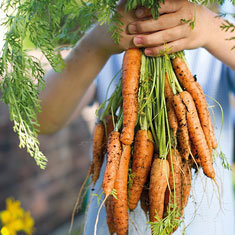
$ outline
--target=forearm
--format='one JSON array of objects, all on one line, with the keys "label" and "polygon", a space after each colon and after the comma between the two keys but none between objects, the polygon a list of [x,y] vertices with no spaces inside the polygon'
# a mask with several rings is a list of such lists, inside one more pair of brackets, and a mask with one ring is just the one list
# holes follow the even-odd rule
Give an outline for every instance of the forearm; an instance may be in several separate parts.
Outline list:
[{"label": "forearm", "polygon": [[65,67],[62,73],[57,73],[52,70],[47,73],[45,77],[46,83],[46,88],[41,94],[41,100],[42,112],[38,115],[38,119],[40,126],[40,134],[48,134],[53,133],[63,127],[77,106],[85,91],[109,58],[109,54],[104,52],[97,43],[98,34],[97,30],[92,30],[78,43],[65,60]]},{"label": "forearm", "polygon": [[220,60],[234,70],[235,70],[235,49],[231,50],[235,45],[235,40],[227,40],[230,38],[235,37],[235,30],[234,32],[226,31],[221,29],[222,24],[226,22],[222,18],[218,17],[213,17],[212,22],[209,27],[210,31],[211,32],[207,34],[210,36],[209,39],[208,43],[204,46],[208,51]]}]

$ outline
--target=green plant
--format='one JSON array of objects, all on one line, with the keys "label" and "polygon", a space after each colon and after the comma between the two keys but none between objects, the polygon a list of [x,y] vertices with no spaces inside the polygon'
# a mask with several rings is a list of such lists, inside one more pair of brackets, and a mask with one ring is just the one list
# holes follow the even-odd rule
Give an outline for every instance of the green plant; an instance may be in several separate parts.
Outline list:
[{"label": "green plant", "polygon": [[[4,39],[4,45],[0,55],[0,76],[1,78],[0,87],[2,94],[1,100],[8,105],[10,118],[14,123],[14,130],[19,137],[20,142],[19,146],[25,148],[34,159],[39,167],[45,170],[47,160],[43,153],[39,150],[39,142],[37,138],[38,130],[37,114],[40,110],[39,91],[45,87],[44,76],[44,72],[40,63],[36,58],[29,56],[24,48],[24,41],[29,38],[35,47],[40,49],[50,63],[54,70],[58,72],[63,71],[64,63],[58,48],[59,45],[65,43],[72,47],[76,42],[92,24],[98,22],[101,24],[109,24],[113,23],[110,29],[114,41],[118,42],[120,38],[120,17],[116,10],[117,0],[95,0],[89,1],[79,0],[38,0],[3,0],[1,7],[5,12],[7,16],[3,22],[7,29]],[[140,4],[148,8],[152,8],[153,17],[157,18],[159,14],[158,10],[160,2],[164,2],[164,0],[157,1],[153,0],[126,0],[126,9],[130,10],[135,8]],[[192,0],[192,2],[201,4],[216,3],[222,4],[224,0]],[[235,0],[230,1],[235,5]]]}]

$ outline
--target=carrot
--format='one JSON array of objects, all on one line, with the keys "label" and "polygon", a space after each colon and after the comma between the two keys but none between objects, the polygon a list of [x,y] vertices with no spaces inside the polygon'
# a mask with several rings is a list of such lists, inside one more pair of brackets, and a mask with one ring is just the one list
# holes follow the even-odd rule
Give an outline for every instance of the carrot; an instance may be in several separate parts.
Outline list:
[{"label": "carrot", "polygon": [[162,220],[163,216],[164,206],[164,201],[165,193],[169,176],[169,164],[167,160],[158,158],[155,158],[152,164],[151,169],[149,194],[150,206],[150,220],[151,222],[158,221],[158,222]]},{"label": "carrot", "polygon": [[177,150],[178,149],[172,149],[171,152],[168,153],[167,158],[168,161],[170,166],[169,179],[169,199],[167,199],[171,204],[175,204],[179,210],[181,209],[182,191],[181,175],[182,167],[182,160],[181,156]]},{"label": "carrot", "polygon": [[[207,108],[208,116],[209,128],[210,136],[213,150],[214,149],[216,149],[218,144],[217,143],[216,137],[215,136],[213,127],[211,119],[209,112],[209,111]],[[196,84],[198,88],[202,94],[204,93],[202,88],[199,83],[196,83]]]},{"label": "carrot", "polygon": [[212,144],[212,148],[215,149],[216,149],[218,145],[214,132],[214,130],[210,116],[209,117],[209,127],[211,140]]},{"label": "carrot", "polygon": [[181,214],[183,215],[184,208],[185,208],[188,202],[189,197],[191,188],[191,168],[187,162],[188,161],[184,161],[182,165],[182,207]]},{"label": "carrot", "polygon": [[190,152],[190,143],[187,125],[186,116],[186,110],[185,106],[182,102],[181,98],[179,94],[176,95],[175,94],[173,98],[174,108],[177,118],[179,127],[178,130],[178,140],[180,147],[180,152],[183,157],[187,160]]},{"label": "carrot", "polygon": [[108,141],[108,148],[107,153],[108,151],[107,158],[107,162],[105,171],[102,185],[103,187],[104,192],[106,196],[110,195],[114,187],[115,179],[116,181],[116,176],[118,169],[119,164],[121,155],[121,144],[119,139],[120,137],[120,133],[116,131],[112,131],[110,135]]},{"label": "carrot", "polygon": [[165,79],[164,90],[164,94],[166,99],[173,99],[173,93],[170,85],[168,79],[167,74],[165,74]]},{"label": "carrot", "polygon": [[129,145],[123,145],[123,149],[117,174],[115,183],[114,187],[117,193],[116,195],[118,199],[114,199],[114,218],[116,230],[117,235],[123,235],[128,234],[128,213],[127,192],[127,186],[128,176],[129,162],[131,154],[131,146]]},{"label": "carrot", "polygon": [[100,173],[100,170],[102,166],[104,158],[103,149],[104,149],[104,145],[103,145],[105,133],[104,124],[102,121],[99,121],[96,125],[94,130],[93,139],[93,152],[92,169],[91,171],[92,175],[92,181],[94,186],[96,182],[99,177]]},{"label": "carrot", "polygon": [[207,143],[204,133],[201,126],[200,122],[194,102],[192,96],[186,91],[185,91],[180,94],[183,101],[187,109],[187,121],[190,138],[198,153],[203,171],[205,175],[211,178],[215,181],[215,173],[214,171],[212,157],[209,149]]},{"label": "carrot", "polygon": [[198,88],[199,84],[195,81],[193,76],[186,63],[183,61],[178,57],[174,59],[172,63],[177,77],[182,86],[191,94],[195,103],[198,113],[201,124],[210,152],[212,152],[212,145],[210,137],[209,122],[209,112],[207,108],[207,105],[204,93],[200,91],[202,91],[202,89]]},{"label": "carrot", "polygon": [[123,127],[120,140],[123,144],[132,144],[134,137],[134,129],[136,124],[138,109],[138,102],[137,98],[139,82],[139,78],[141,62],[141,51],[138,49],[134,48],[132,49],[128,49],[125,54],[124,57],[123,61],[122,84],[123,109]]},{"label": "carrot", "polygon": [[145,185],[141,194],[140,200],[140,204],[142,209],[145,213],[147,216],[149,209],[149,190],[147,186]]},{"label": "carrot", "polygon": [[139,130],[136,135],[134,145],[133,161],[132,166],[132,172],[134,176],[133,182],[131,187],[129,190],[129,209],[131,210],[135,209],[140,198],[143,188],[148,176],[152,160],[153,154],[154,146],[152,142],[152,135],[150,131],[144,130]]},{"label": "carrot", "polygon": [[[110,134],[114,129],[114,125],[112,115],[107,115],[104,119],[105,132],[104,145],[104,149],[103,147],[104,155],[107,151],[108,138]],[[114,116],[114,120],[116,123],[117,118],[118,117]]]},{"label": "carrot", "polygon": [[110,195],[107,199],[105,203],[106,215],[107,224],[109,229],[109,233],[112,234],[114,234],[116,231],[114,220],[114,216],[113,209],[114,199],[112,195]]},{"label": "carrot", "polygon": [[[197,164],[201,165],[200,164],[200,159],[198,157],[198,152],[196,148],[195,147],[191,141],[191,147],[192,161],[190,161],[194,164],[198,163]],[[196,163],[195,162],[196,160]]]},{"label": "carrot", "polygon": [[176,116],[173,105],[173,93],[168,80],[167,75],[165,75],[165,79],[164,92],[166,100],[166,105],[167,109],[168,117],[169,124],[173,131],[173,135],[175,138],[176,140],[176,135],[178,127],[177,117]]}]

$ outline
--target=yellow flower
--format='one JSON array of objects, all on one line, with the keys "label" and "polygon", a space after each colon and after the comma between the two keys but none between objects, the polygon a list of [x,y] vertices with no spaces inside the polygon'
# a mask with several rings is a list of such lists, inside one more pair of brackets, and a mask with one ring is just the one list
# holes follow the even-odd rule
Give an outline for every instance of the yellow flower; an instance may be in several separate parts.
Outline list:
[{"label": "yellow flower", "polygon": [[6,224],[10,222],[12,218],[11,213],[9,211],[5,210],[3,211],[2,211],[0,215],[1,217],[2,224]]},{"label": "yellow flower", "polygon": [[3,226],[1,230],[1,235],[17,235],[16,231],[17,233],[17,231],[9,225],[5,226]]},{"label": "yellow flower", "polygon": [[6,201],[7,206],[7,210],[12,214],[14,219],[16,219],[18,217],[23,217],[24,213],[24,210],[19,206],[21,205],[19,201],[16,200],[15,202],[12,198],[8,198]]},{"label": "yellow flower", "polygon": [[9,230],[8,231],[7,227],[3,226],[1,230],[1,235],[10,235]]},{"label": "yellow flower", "polygon": [[31,235],[33,233],[34,227],[34,221],[29,212],[27,212],[25,213],[24,222],[24,227],[23,231],[27,232],[26,233],[26,234]]},{"label": "yellow flower", "polygon": [[8,198],[6,201],[6,210],[2,211],[0,215],[0,217],[1,221],[4,226],[2,227],[0,235],[17,235],[18,230],[19,231],[23,231],[28,235],[32,235],[34,230],[34,221],[29,212],[25,212],[20,206],[20,202],[18,201],[13,200],[12,198]]}]

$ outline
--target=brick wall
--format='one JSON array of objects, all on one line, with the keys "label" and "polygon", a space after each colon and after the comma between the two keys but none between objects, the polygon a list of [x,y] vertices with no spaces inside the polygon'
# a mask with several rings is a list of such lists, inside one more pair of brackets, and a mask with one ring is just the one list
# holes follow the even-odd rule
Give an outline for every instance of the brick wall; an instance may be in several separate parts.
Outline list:
[{"label": "brick wall", "polygon": [[[5,207],[5,199],[10,196],[21,201],[24,208],[31,211],[32,215],[36,221],[36,235],[48,235],[56,228],[65,222],[69,221],[77,194],[83,181],[86,176],[89,164],[89,150],[91,138],[90,132],[93,124],[91,117],[94,117],[94,109],[86,109],[81,116],[70,125],[54,135],[50,136],[40,136],[41,149],[48,159],[48,164],[45,171],[39,169],[32,158],[27,154],[25,150],[18,148],[18,138],[13,132],[11,123],[8,119],[8,112],[7,107],[2,104],[0,106],[0,210]],[[89,113],[89,122],[85,121],[83,117],[87,118]]]}]

